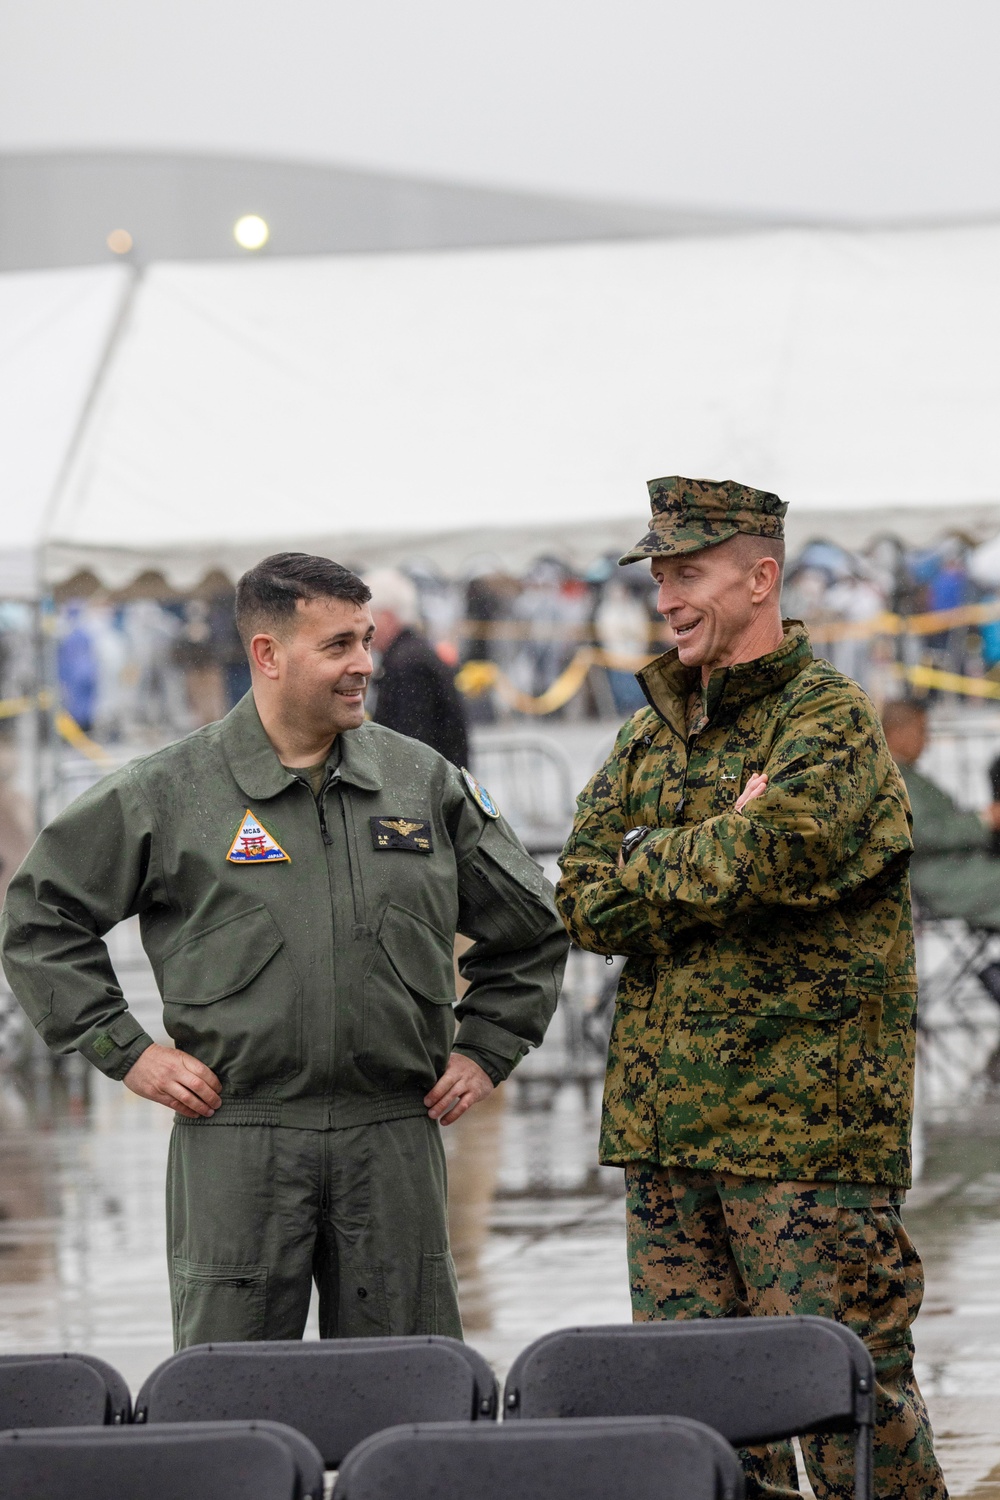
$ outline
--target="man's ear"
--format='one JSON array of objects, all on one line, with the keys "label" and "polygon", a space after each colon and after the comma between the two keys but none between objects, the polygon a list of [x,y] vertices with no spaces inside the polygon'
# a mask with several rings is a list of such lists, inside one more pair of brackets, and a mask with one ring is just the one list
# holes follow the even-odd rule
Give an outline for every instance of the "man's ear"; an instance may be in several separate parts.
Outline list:
[{"label": "man's ear", "polygon": [[780,586],[780,569],[776,559],[764,557],[759,559],[755,565],[752,582],[752,603],[757,604],[762,604],[773,594],[776,588]]},{"label": "man's ear", "polygon": [[282,654],[282,644],[276,637],[263,632],[255,635],[251,640],[249,650],[252,666],[264,676],[276,680],[280,674],[280,666]]}]

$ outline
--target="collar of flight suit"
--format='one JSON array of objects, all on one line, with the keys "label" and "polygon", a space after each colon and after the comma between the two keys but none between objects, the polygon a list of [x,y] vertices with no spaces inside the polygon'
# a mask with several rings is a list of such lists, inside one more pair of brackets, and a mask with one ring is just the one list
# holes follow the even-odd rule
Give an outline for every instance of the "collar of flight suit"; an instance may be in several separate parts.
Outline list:
[{"label": "collar of flight suit", "polygon": [[[750,702],[781,689],[804,669],[814,657],[805,626],[800,621],[784,620],[783,625],[784,639],[776,650],[757,659],[713,672],[710,676],[706,698],[711,707],[711,721],[732,719]],[[686,712],[689,695],[700,682],[699,669],[682,666],[676,648],[651,663],[636,675],[650,705],[683,740],[687,738]]]},{"label": "collar of flight suit", "polygon": [[[245,794],[252,800],[265,800],[276,796],[300,778],[280,762],[263,728],[251,690],[240,701],[222,721],[221,734],[225,755],[234,777]],[[378,791],[383,783],[375,742],[376,732],[370,724],[364,724],[357,729],[344,732],[339,737],[341,757],[338,769],[339,779],[365,790]]]}]

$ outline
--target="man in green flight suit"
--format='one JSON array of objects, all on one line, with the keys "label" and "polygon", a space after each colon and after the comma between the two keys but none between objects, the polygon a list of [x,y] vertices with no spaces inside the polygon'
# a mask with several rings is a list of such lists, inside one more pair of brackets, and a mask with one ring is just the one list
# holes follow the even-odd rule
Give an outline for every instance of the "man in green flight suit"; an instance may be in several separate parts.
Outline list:
[{"label": "man in green flight suit", "polygon": [[[315,1278],[323,1337],[461,1332],[454,1272],[447,1239],[445,1167],[438,1124],[450,1124],[487,1095],[542,1036],[553,1011],[568,944],[543,875],[474,779],[419,742],[363,721],[374,627],[363,580],[327,559],[292,553],[265,558],[237,584],[237,621],[252,667],[252,691],[222,720],[105,778],[45,828],[9,887],[2,939],[5,972],[22,1005],[50,1048],[79,1052],[111,1078],[176,1112],[168,1169],[168,1249],[177,1344],[301,1337]],[[156,1045],[126,1007],[102,937],[116,923],[137,912],[175,1047]],[[460,965],[470,987],[455,1011],[453,955],[456,931],[475,939]]]},{"label": "man in green flight suit", "polygon": [[883,706],[882,720],[887,742],[905,783],[912,808],[914,854],[910,869],[912,889],[930,917],[963,919],[972,927],[1000,932],[1000,860],[992,852],[994,835],[1000,828],[1000,804],[993,802],[980,813],[961,808],[945,791],[915,768],[928,740],[927,710],[923,704],[910,700],[896,700]]},{"label": "man in green flight suit", "polygon": [[[910,1326],[922,1298],[922,1268],[897,1211],[909,1181],[916,986],[907,876],[911,848],[905,792],[873,708],[860,687],[812,655],[805,628],[780,616],[784,502],[746,485],[671,477],[650,482],[651,529],[621,562],[649,557],[659,589],[657,607],[673,631],[676,647],[638,674],[649,704],[626,723],[606,764],[582,792],[556,899],[575,942],[595,952],[626,955],[610,1042],[600,1160],[625,1167],[630,1278],[635,1319],[806,1313],[837,1318],[865,1339],[877,1367],[876,1496],[938,1500],[946,1494],[913,1368]],[[803,1442],[810,1481],[819,1500],[854,1495],[850,1443],[838,1435]],[[791,1445],[778,1444],[746,1454],[749,1497],[798,1495]]]}]

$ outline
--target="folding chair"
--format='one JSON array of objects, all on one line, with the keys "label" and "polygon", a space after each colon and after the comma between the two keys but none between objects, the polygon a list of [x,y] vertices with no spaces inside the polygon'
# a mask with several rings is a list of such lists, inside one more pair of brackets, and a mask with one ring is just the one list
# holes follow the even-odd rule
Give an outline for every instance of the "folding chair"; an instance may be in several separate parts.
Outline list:
[{"label": "folding chair", "polygon": [[21,1430],[0,1434],[0,1500],[107,1500],[110,1495],[126,1500],[191,1500],[192,1496],[210,1496],[212,1500],[323,1500],[323,1465],[319,1453],[300,1433],[276,1423],[183,1423],[166,1426],[86,1427]]},{"label": "folding chair", "polygon": [[711,1319],[566,1329],[541,1337],[519,1355],[510,1370],[504,1393],[504,1417],[527,1419],[666,1414],[688,1417],[712,1426],[736,1448],[804,1434],[850,1431],[854,1434],[855,1492],[858,1500],[871,1500],[875,1378],[872,1360],[860,1338],[841,1325],[822,1317]]},{"label": "folding chair", "polygon": [[135,1421],[157,1423],[206,1419],[273,1419],[296,1427],[314,1442],[328,1467],[336,1468],[349,1449],[373,1432],[405,1422],[495,1418],[497,1407],[497,1385],[492,1371],[482,1356],[460,1342],[440,1335],[332,1340],[211,1344],[189,1347],[160,1365],[146,1380],[136,1400]]},{"label": "folding chair", "polygon": [[476,1425],[448,1423],[393,1428],[366,1439],[345,1458],[337,1478],[336,1495],[341,1500],[489,1500],[604,1500],[609,1496],[627,1496],[629,1500],[741,1500],[744,1490],[742,1469],[730,1446],[708,1427],[679,1417],[568,1420]]},{"label": "folding chair", "polygon": [[995,1014],[989,1001],[1000,1002],[1000,932],[972,926],[966,920],[942,915],[925,900],[913,897],[913,911],[920,993],[917,1020],[920,1055],[926,1067],[943,1075],[953,1089],[982,1074],[995,1078],[998,1059],[994,1051]]},{"label": "folding chair", "polygon": [[19,1354],[0,1356],[0,1429],[93,1425],[127,1424],[131,1417],[131,1396],[123,1377],[110,1365],[92,1356],[74,1353],[57,1354]]}]

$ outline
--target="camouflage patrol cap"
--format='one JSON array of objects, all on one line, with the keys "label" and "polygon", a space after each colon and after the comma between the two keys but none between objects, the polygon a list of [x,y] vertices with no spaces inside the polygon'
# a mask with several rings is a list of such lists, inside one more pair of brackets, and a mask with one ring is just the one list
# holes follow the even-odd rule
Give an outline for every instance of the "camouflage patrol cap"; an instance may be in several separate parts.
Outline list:
[{"label": "camouflage patrol cap", "polygon": [[788,507],[777,495],[731,481],[716,481],[670,476],[648,481],[652,515],[648,533],[618,561],[623,565],[648,557],[687,553],[713,546],[741,533],[781,539],[783,535],[783,518]]}]

